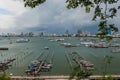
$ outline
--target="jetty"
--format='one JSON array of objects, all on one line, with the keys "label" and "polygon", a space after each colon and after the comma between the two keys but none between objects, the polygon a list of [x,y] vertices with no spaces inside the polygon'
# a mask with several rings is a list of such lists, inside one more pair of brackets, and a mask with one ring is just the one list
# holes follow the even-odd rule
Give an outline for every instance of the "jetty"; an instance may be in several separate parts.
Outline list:
[{"label": "jetty", "polygon": [[13,65],[9,64],[16,60],[14,57],[13,59],[6,60],[8,61],[6,62],[0,63],[0,70],[4,72],[5,70],[9,69],[9,67]]},{"label": "jetty", "polygon": [[70,53],[71,58],[74,62],[78,64],[82,71],[83,69],[84,73],[86,71],[90,71],[94,70],[93,66],[95,65],[93,64],[92,64],[88,61],[87,61],[81,56],[76,52],[71,52],[73,53]]},{"label": "jetty", "polygon": [[54,57],[54,53],[52,53],[51,57],[50,64],[53,64]]},{"label": "jetty", "polygon": [[38,67],[34,72],[35,75],[39,73],[41,69],[43,64],[44,64],[44,61],[41,61],[38,65]]},{"label": "jetty", "polygon": [[0,47],[0,50],[8,50],[10,48],[4,47]]},{"label": "jetty", "polygon": [[73,69],[73,66],[70,60],[70,58],[68,54],[66,52],[65,56],[66,55],[67,60],[69,63],[71,68]]},{"label": "jetty", "polygon": [[47,63],[43,60],[41,61],[37,62],[39,63],[29,65],[28,68],[29,66],[29,70],[24,71],[28,74],[33,75],[38,75],[40,71],[45,72],[50,70],[51,66],[52,65]]},{"label": "jetty", "polygon": [[49,59],[50,63],[47,62],[47,60],[49,53],[43,53],[45,54],[41,53],[40,56],[38,56],[37,60],[31,62],[33,63],[29,64],[28,68],[29,69],[24,72],[28,74],[26,75],[37,75],[41,73],[39,72],[47,72],[52,68],[52,64],[53,58],[54,55],[52,53],[51,59],[50,61]]}]

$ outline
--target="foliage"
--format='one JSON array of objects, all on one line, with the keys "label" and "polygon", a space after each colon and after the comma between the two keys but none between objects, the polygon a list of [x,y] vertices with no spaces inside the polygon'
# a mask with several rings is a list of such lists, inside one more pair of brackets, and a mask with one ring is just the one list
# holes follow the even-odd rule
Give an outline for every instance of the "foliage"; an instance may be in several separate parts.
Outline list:
[{"label": "foliage", "polygon": [[45,2],[47,0],[24,0],[24,4],[26,8],[27,6],[33,8],[34,8],[39,5]]},{"label": "foliage", "polygon": [[0,75],[0,80],[13,80],[5,73],[1,74]]},{"label": "foliage", "polygon": [[111,76],[109,76],[104,80],[113,80],[115,79]]},{"label": "foliage", "polygon": [[102,38],[106,38],[107,41],[109,41],[113,38],[110,36],[108,36],[107,30],[111,30],[114,34],[114,32],[118,32],[118,28],[116,27],[114,23],[110,23],[108,22],[110,18],[111,19],[112,19],[117,16],[118,11],[120,8],[120,4],[119,6],[115,5],[117,6],[111,6],[114,5],[117,3],[118,3],[119,0],[67,0],[66,3],[67,3],[67,7],[68,9],[80,7],[78,6],[83,7],[84,7],[86,12],[86,13],[90,13],[91,9],[92,8],[94,12],[94,15],[92,19],[94,21],[98,20],[100,21],[98,25],[99,30],[98,28],[99,33],[97,34],[99,38],[104,39]]}]

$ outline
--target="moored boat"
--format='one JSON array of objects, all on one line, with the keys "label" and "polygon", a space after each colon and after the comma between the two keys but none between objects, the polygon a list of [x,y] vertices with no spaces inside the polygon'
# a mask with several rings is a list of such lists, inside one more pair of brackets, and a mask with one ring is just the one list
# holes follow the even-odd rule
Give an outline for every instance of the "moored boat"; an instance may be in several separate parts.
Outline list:
[{"label": "moored boat", "polygon": [[76,47],[80,46],[80,44],[76,44],[66,43],[61,43],[62,46],[69,47]]},{"label": "moored boat", "polygon": [[111,51],[114,53],[120,53],[120,49],[115,49]]},{"label": "moored boat", "polygon": [[94,45],[94,43],[90,41],[85,41],[87,42],[82,42],[79,44],[84,45],[87,47],[91,46],[89,45]]},{"label": "moored boat", "polygon": [[49,50],[49,47],[45,46],[44,48],[45,50]]},{"label": "moored boat", "polygon": [[110,47],[120,47],[120,44],[116,43],[112,44],[110,44]]},{"label": "moored boat", "polygon": [[95,45],[90,45],[90,47],[95,48],[108,48],[110,46],[106,44],[93,44]]},{"label": "moored boat", "polygon": [[89,41],[87,42],[82,42],[79,44],[86,45],[90,45],[95,44],[93,42]]}]

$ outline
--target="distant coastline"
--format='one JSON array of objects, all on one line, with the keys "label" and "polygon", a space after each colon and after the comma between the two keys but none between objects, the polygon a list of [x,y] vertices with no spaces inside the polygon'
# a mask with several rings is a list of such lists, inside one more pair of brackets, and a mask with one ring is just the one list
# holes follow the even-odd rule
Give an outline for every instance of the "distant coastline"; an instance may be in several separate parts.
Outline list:
[{"label": "distant coastline", "polygon": [[[87,33],[83,33],[77,34],[79,33],[73,34],[45,34],[41,33],[43,34],[30,32],[28,33],[20,33],[18,34],[14,33],[0,34],[0,37],[98,37],[98,35],[94,34]],[[114,38],[120,38],[120,34],[111,34],[109,35],[104,35],[106,36],[110,36]]]}]

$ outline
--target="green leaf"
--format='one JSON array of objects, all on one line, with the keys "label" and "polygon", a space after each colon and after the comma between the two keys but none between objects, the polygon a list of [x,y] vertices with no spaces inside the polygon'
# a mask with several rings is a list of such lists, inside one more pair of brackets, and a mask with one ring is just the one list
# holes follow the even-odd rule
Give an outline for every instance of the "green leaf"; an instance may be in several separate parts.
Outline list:
[{"label": "green leaf", "polygon": [[86,13],[90,13],[90,7],[86,6]]},{"label": "green leaf", "polygon": [[91,7],[94,7],[94,4],[91,4]]},{"label": "green leaf", "polygon": [[119,31],[117,27],[115,27],[115,24],[110,24],[109,27],[112,31],[117,32]]},{"label": "green leaf", "polygon": [[118,9],[120,9],[120,6],[118,6]]},{"label": "green leaf", "polygon": [[47,0],[24,0],[24,6],[27,7],[35,8],[37,6],[45,2]]}]

